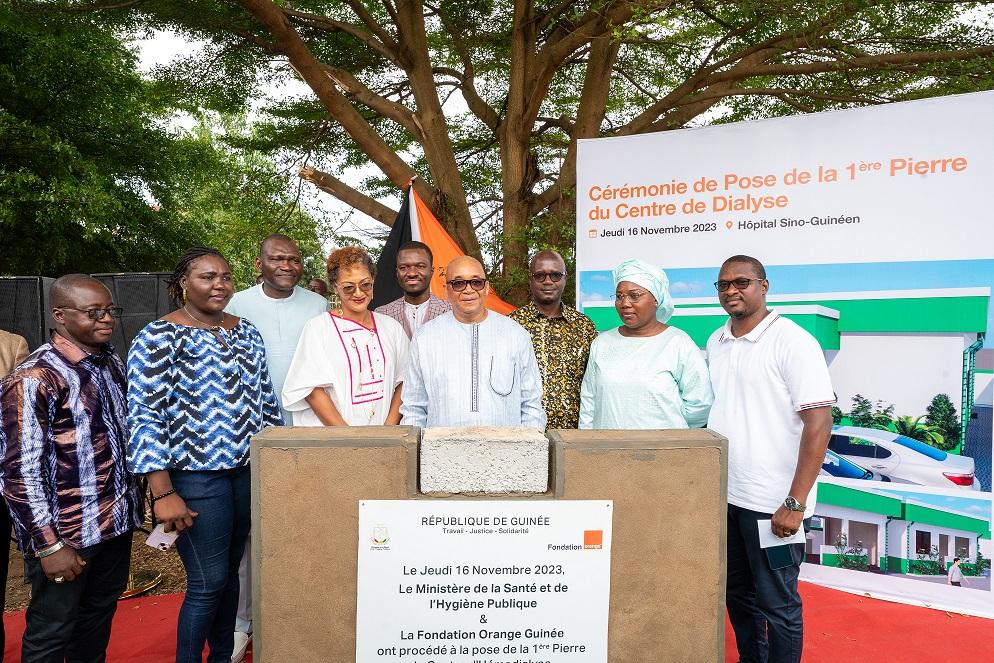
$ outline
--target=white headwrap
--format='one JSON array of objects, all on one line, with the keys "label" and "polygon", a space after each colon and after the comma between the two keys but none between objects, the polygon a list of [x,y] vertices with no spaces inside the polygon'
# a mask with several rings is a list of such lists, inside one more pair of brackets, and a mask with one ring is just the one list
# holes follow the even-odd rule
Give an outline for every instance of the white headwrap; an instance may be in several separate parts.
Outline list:
[{"label": "white headwrap", "polygon": [[668,287],[669,283],[666,274],[660,269],[638,259],[630,259],[623,262],[613,270],[613,275],[615,287],[622,281],[627,281],[643,287],[654,297],[657,303],[656,316],[657,320],[664,323],[668,321],[673,314],[674,308]]}]

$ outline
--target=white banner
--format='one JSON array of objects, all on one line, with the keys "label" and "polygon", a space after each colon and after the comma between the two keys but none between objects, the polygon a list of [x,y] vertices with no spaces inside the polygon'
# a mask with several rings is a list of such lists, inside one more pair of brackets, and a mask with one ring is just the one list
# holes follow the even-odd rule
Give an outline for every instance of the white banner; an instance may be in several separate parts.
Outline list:
[{"label": "white banner", "polygon": [[994,93],[979,93],[878,107],[634,136],[580,141],[578,148],[577,197],[577,264],[584,270],[610,269],[626,258],[637,257],[672,267],[716,265],[733,252],[759,256],[771,264],[936,260],[990,257],[994,239],[994,223],[971,221],[990,218],[990,176],[994,169],[994,133],[985,129],[994,113]]},{"label": "white banner", "polygon": [[358,663],[397,661],[411,663],[517,663],[521,662],[606,663],[612,512],[612,501],[360,501],[356,657]]},{"label": "white banner", "polygon": [[873,107],[629,137],[581,141],[577,169],[577,303],[602,330],[618,326],[611,269],[627,258],[641,258],[666,270],[677,311],[669,323],[689,333],[699,347],[727,320],[713,285],[723,260],[738,253],[753,256],[765,264],[769,283],[768,304],[809,331],[823,348],[838,401],[812,529],[806,537],[808,578],[853,591],[993,616],[991,597],[992,406],[994,402],[994,312],[989,304],[994,281],[994,226],[989,213],[994,172],[994,133],[987,129],[994,112],[994,91]]}]

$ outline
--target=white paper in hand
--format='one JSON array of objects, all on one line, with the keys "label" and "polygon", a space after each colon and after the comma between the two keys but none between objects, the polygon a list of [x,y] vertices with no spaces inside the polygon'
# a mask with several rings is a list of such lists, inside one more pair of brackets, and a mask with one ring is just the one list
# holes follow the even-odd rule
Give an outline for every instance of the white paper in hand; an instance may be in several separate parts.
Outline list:
[{"label": "white paper in hand", "polygon": [[758,526],[760,547],[764,549],[775,546],[797,543],[805,543],[805,533],[803,527],[800,527],[794,535],[786,538],[781,538],[772,533],[771,520],[757,520]]}]

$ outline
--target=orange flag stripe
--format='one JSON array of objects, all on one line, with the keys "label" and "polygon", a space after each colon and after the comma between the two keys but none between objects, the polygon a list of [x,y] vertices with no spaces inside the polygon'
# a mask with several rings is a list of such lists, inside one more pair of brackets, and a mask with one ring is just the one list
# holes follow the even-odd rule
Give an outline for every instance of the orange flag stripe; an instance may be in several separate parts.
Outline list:
[{"label": "orange flag stripe", "polygon": [[[412,188],[411,192],[416,208],[420,236],[420,240],[431,248],[434,258],[435,268],[431,283],[431,290],[437,296],[443,299],[447,299],[444,272],[444,267],[453,259],[465,254],[442,226],[427,206]],[[491,290],[485,305],[491,310],[504,315],[514,311],[516,307],[504,301]]]}]

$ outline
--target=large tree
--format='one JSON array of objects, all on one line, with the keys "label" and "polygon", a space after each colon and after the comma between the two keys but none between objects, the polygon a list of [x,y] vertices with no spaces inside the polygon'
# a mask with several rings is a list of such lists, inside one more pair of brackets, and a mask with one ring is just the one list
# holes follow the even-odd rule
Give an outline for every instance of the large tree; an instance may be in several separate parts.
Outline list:
[{"label": "large tree", "polygon": [[167,125],[177,101],[138,73],[136,57],[119,34],[90,11],[65,11],[67,5],[44,2],[18,2],[0,7],[0,274],[35,274],[56,276],[69,272],[171,271],[179,254],[191,244],[207,244],[218,248],[230,259],[240,285],[254,284],[253,262],[261,239],[270,232],[283,232],[299,239],[311,274],[324,274],[317,220],[301,211],[294,189],[268,156],[252,150],[253,130],[242,118],[206,115],[191,132]]},{"label": "large tree", "polygon": [[164,253],[174,258],[189,230],[184,221],[154,203],[169,205],[171,176],[196,157],[196,151],[177,145],[156,120],[148,87],[135,70],[135,58],[110,31],[87,17],[32,11],[22,5],[1,4],[0,9],[0,247],[0,273],[58,275],[70,271],[93,272],[153,269]]},{"label": "large tree", "polygon": [[[467,253],[488,255],[514,295],[521,296],[521,272],[530,243],[569,247],[574,222],[577,140],[594,137],[629,135],[705,124],[866,105],[994,87],[994,41],[987,4],[934,0],[661,0],[460,0],[216,1],[132,0],[124,10],[131,27],[171,28],[208,44],[199,54],[181,60],[167,72],[177,91],[200,103],[225,105],[258,95],[263,86],[293,75],[310,88],[308,97],[271,105],[270,144],[307,154],[301,176],[328,193],[389,225],[393,212],[376,200],[418,174],[416,188]],[[355,187],[341,181],[344,170],[372,163],[380,174]]]}]

